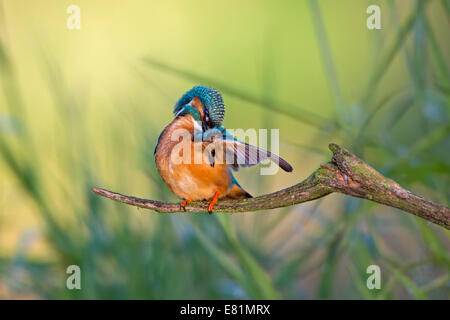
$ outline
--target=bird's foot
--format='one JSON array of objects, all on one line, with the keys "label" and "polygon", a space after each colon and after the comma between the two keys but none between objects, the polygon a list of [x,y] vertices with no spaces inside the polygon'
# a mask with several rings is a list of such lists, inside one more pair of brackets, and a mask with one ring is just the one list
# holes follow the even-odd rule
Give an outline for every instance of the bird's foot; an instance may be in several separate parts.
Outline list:
[{"label": "bird's foot", "polygon": [[217,202],[219,198],[219,192],[216,192],[213,199],[209,203],[208,212],[211,214],[213,212],[213,208],[214,206]]},{"label": "bird's foot", "polygon": [[186,205],[192,202],[192,200],[186,199],[180,204],[180,205],[183,210],[185,211],[185,209]]}]

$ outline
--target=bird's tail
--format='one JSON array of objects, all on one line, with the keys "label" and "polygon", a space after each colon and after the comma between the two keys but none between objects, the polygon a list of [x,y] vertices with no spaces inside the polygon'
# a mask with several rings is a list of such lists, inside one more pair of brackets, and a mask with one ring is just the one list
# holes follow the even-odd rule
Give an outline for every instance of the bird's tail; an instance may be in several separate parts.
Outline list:
[{"label": "bird's tail", "polygon": [[238,199],[252,198],[252,196],[238,185],[236,184],[234,184],[232,188],[226,196],[225,199],[237,200]]}]

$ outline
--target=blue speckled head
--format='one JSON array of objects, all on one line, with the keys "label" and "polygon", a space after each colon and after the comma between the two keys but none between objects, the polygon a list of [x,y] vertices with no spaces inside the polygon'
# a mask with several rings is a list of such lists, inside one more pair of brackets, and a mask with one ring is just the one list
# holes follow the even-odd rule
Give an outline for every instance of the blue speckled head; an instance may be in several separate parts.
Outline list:
[{"label": "blue speckled head", "polygon": [[221,94],[217,91],[213,89],[203,86],[195,86],[181,97],[176,104],[174,109],[174,113],[177,114],[181,109],[185,105],[191,101],[194,97],[198,97],[201,101],[203,106],[207,109],[212,126],[216,127],[220,127],[224,119],[225,111],[225,106]]}]

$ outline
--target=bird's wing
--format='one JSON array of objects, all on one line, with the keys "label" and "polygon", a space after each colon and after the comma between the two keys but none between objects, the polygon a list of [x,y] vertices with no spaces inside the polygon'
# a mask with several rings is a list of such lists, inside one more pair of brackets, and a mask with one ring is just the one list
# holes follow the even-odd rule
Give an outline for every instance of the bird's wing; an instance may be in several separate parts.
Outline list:
[{"label": "bird's wing", "polygon": [[251,167],[256,165],[265,160],[270,160],[277,164],[285,171],[289,172],[293,171],[292,166],[286,161],[280,157],[268,151],[263,149],[238,140],[225,135],[224,134],[224,139],[215,140],[216,150],[215,148],[216,161],[217,163],[217,157],[223,156],[219,161],[224,161],[223,163],[230,164],[235,171],[239,166],[244,167]]}]

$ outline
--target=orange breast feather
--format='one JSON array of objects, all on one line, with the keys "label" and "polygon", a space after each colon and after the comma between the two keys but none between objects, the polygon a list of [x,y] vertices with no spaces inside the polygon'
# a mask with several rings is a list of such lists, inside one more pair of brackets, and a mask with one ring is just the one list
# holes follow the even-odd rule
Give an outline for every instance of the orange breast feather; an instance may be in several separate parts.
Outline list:
[{"label": "orange breast feather", "polygon": [[[192,138],[175,140],[174,138],[179,136],[179,129],[184,130],[192,134],[194,130],[194,124],[191,116],[184,116],[176,119],[166,127],[161,135],[155,154],[155,159],[158,170],[162,178],[176,196],[185,199],[194,200],[212,199],[217,191],[223,198],[231,189],[232,174],[227,164],[215,164],[213,168],[207,159],[197,158],[201,163],[194,163],[195,148],[203,151],[208,144],[207,142],[193,142]],[[182,154],[187,150],[190,150],[190,156]],[[178,162],[182,157],[189,161]]]}]

